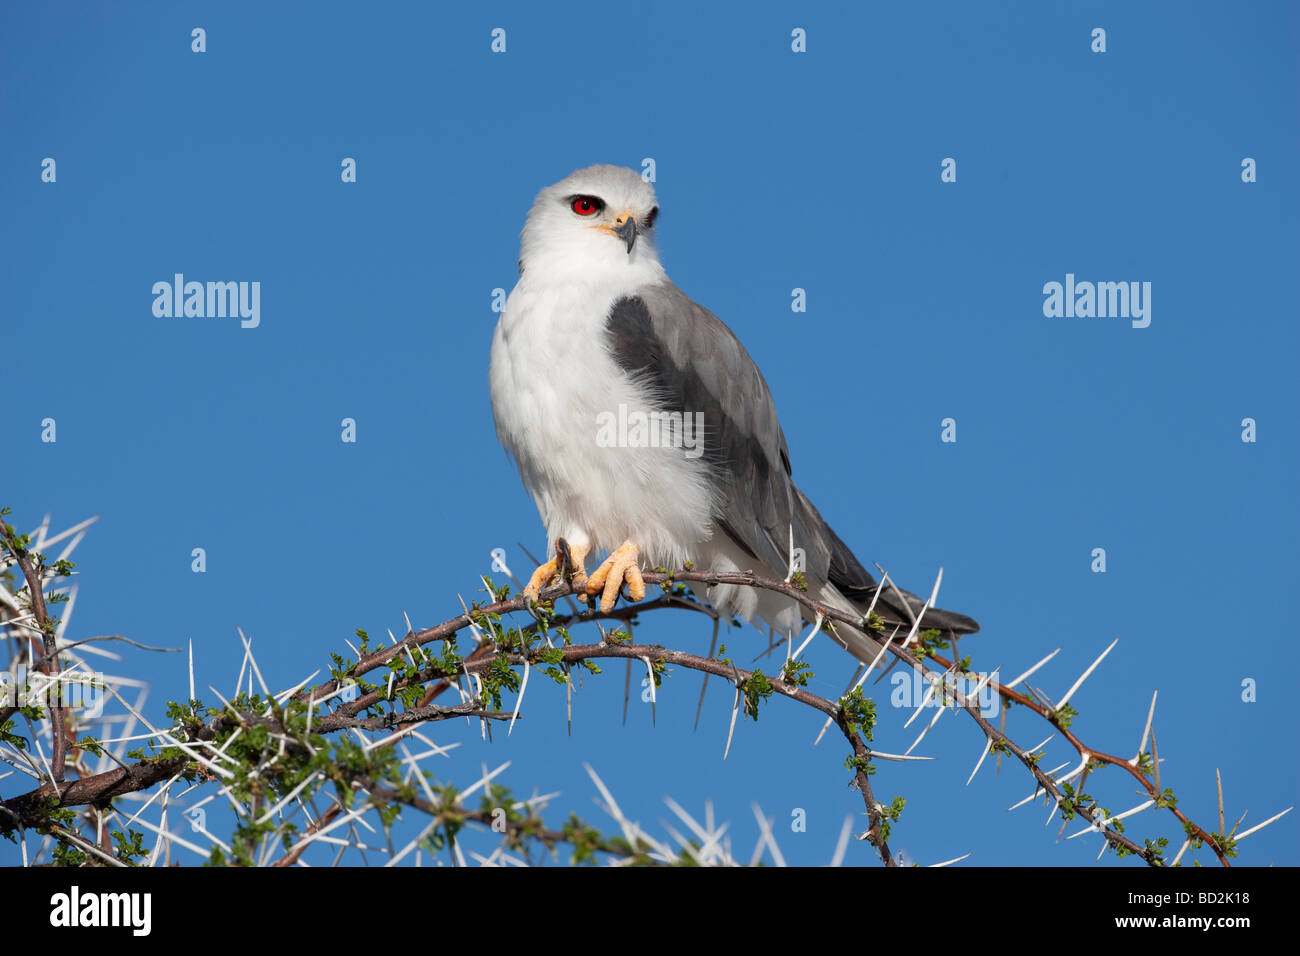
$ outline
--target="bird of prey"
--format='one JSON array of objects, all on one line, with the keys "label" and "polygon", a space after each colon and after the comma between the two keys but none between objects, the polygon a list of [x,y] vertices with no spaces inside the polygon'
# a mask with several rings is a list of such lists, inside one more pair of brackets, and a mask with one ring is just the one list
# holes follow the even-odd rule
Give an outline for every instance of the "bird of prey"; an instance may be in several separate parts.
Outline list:
[{"label": "bird of prey", "polygon": [[[632,169],[594,164],[539,192],[522,232],[518,280],[498,321],[490,351],[490,392],[498,437],[515,462],[547,528],[548,559],[532,576],[524,592],[534,599],[565,570],[582,597],[599,594],[601,610],[611,610],[625,583],[631,601],[645,597],[642,566],[739,571],[785,580],[794,548],[801,549],[809,596],[823,605],[862,618],[870,604],[887,629],[907,632],[926,603],[912,593],[877,583],[794,483],[788,449],[766,381],[732,330],[670,282],[658,258],[653,239],[659,210],[653,187]],[[722,583],[703,593],[720,613],[768,624],[783,636],[797,631],[804,616],[796,603],[775,591]],[[832,636],[861,661],[873,661],[880,646],[870,632],[840,625]],[[974,619],[931,607],[920,625],[960,635],[979,630]],[[608,555],[587,578],[586,558]]]}]

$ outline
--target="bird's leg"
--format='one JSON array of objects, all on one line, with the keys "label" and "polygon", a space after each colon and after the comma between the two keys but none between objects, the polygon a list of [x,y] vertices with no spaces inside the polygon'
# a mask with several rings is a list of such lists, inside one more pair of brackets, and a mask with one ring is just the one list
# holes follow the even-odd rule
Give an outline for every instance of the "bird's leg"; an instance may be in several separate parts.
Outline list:
[{"label": "bird's leg", "polygon": [[556,538],[555,555],[535,570],[524,590],[523,594],[532,601],[536,601],[541,591],[553,582],[558,583],[567,578],[571,579],[580,600],[586,602],[586,592],[583,588],[587,581],[584,562],[589,548],[585,545],[571,545],[563,538]]},{"label": "bird's leg", "polygon": [[639,547],[629,539],[611,554],[590,577],[585,588],[591,595],[603,591],[599,607],[601,611],[607,612],[612,609],[621,587],[626,580],[630,599],[635,602],[645,598],[645,585],[639,566]]},{"label": "bird's leg", "polygon": [[587,594],[585,588],[588,578],[585,568],[585,558],[589,549],[587,545],[570,545],[565,538],[561,537],[556,539],[556,559],[561,561],[556,573],[563,580],[571,580],[575,592],[580,602],[587,603]]}]

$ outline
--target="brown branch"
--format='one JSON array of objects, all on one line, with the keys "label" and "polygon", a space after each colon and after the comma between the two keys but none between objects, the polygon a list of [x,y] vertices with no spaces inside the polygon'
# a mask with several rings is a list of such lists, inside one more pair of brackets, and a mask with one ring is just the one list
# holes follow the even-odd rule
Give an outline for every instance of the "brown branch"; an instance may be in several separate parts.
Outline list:
[{"label": "brown branch", "polygon": [[54,784],[49,783],[0,803],[0,832],[7,831],[19,823],[31,827],[43,825],[48,809],[61,806],[68,807],[102,803],[120,795],[145,790],[191,767],[190,757],[181,756],[140,762],[60,785],[56,791]]},{"label": "brown branch", "polygon": [[[32,611],[42,635],[43,653],[39,669],[54,680],[59,700],[63,698],[62,685],[57,682],[60,672],[56,629],[49,618],[44,598],[42,581],[30,559],[30,551],[19,545],[14,528],[0,520],[0,536],[6,549],[11,553],[22,572],[28,588]],[[51,705],[52,733],[51,771],[56,783],[63,783],[67,750],[71,731],[67,727],[67,711],[64,707]]]},{"label": "brown branch", "polygon": [[[728,584],[755,587],[781,593],[805,608],[811,618],[820,613],[824,618],[870,632],[868,623],[863,618],[820,604],[802,591],[782,581],[757,576],[747,572],[682,571],[672,573],[644,572],[645,583],[670,587],[677,582],[694,582],[710,586]],[[382,666],[405,650],[422,646],[433,641],[449,639],[472,623],[469,617],[462,615],[431,628],[408,634],[400,641],[360,660],[348,675],[355,678]],[[983,719],[976,705],[957,693],[957,703],[970,714],[987,737],[1015,756],[1033,775],[1038,785],[1060,805],[1067,799],[1055,782],[1037,766],[1037,762],[1006,735]],[[1117,831],[1108,828],[1088,809],[1074,805],[1074,811],[1080,818],[1096,827],[1107,842],[1136,854],[1149,864],[1156,865],[1154,853],[1138,845]],[[531,603],[522,594],[508,599],[473,608],[470,613],[479,619],[530,609]],[[701,664],[705,659],[657,648],[668,656],[660,658],[724,677],[731,676],[726,670],[713,670]],[[384,696],[376,690],[339,709],[341,713],[354,713],[380,702]],[[559,598],[576,592],[567,582],[548,589],[540,595],[542,605],[550,604]],[[925,672],[923,665],[908,651],[891,642],[887,646],[888,651],[920,672]],[[495,654],[479,654],[480,648],[461,666],[464,673],[483,669]],[[448,677],[432,667],[425,669],[414,679],[422,683],[433,678]],[[338,688],[334,680],[303,695],[320,697]],[[582,620],[595,620],[604,618],[598,611],[578,616]],[[522,663],[522,656],[509,655],[513,663]],[[616,652],[592,656],[627,656]],[[574,648],[566,648],[566,663]],[[1226,865],[1226,859],[1220,853],[1220,860]]]},{"label": "brown branch", "polygon": [[[552,601],[575,592],[569,583],[544,591],[542,607],[531,606],[522,596],[491,602],[430,628],[409,633],[395,644],[365,656],[344,676],[358,678],[432,642],[453,639],[473,622],[489,635],[450,673],[426,656],[427,665],[414,674],[394,681],[391,689],[371,691],[314,720],[313,729],[321,734],[350,727],[372,730],[462,715],[504,720],[507,714],[479,709],[476,700],[445,708],[432,706],[429,701],[447,690],[458,676],[484,672],[502,657],[514,666],[525,663],[525,655],[510,641],[494,644],[497,632],[487,618],[527,610],[539,619],[521,630],[530,636],[540,629],[605,620],[634,621],[639,614],[668,607],[688,608],[718,617],[710,608],[668,594],[640,605],[625,605],[607,613],[589,610],[575,615],[552,616]],[[11,829],[14,822],[38,826],[50,799],[65,805],[103,803],[120,794],[144,789],[196,766],[186,757],[173,757],[120,768],[57,787],[46,785],[0,804],[0,831]],[[656,663],[672,664],[722,678],[740,687],[754,674],[726,662],[652,645],[604,641],[599,644],[562,646],[561,666],[568,668],[580,661],[603,658],[644,658]],[[674,574],[645,572],[645,582],[671,588],[674,583],[731,584],[775,591],[802,605],[810,619],[819,613],[827,620],[870,631],[866,621],[854,615],[823,606],[798,589],[782,582],[740,572],[679,571]],[[1053,779],[1037,767],[1037,761],[981,716],[977,704],[954,691],[954,704],[967,712],[999,751],[1012,754],[1027,768],[1039,786],[1062,807],[1067,800]],[[871,759],[871,749],[847,726],[841,705],[768,675],[773,691],[830,716],[844,733],[856,758]],[[1026,706],[1055,726],[1081,755],[1125,768],[1155,797],[1158,791],[1127,761],[1088,747],[1061,725],[1054,712],[1022,694],[991,683],[1004,699]],[[870,817],[870,836],[887,865],[897,865],[881,835],[882,818],[863,767],[859,764],[854,778]],[[415,684],[428,685],[419,706],[400,712],[360,718],[357,714],[388,701],[387,694]],[[1078,817],[1098,828],[1105,840],[1155,865],[1154,855],[1107,826],[1087,808],[1073,805]],[[203,736],[215,735],[222,722],[275,723],[270,717],[242,713],[223,716],[204,726]],[[932,673],[905,647],[887,642],[887,651],[921,673]],[[308,703],[338,690],[337,679],[299,693],[295,700]],[[1197,827],[1195,832],[1214,849],[1224,866],[1228,862],[1211,835]],[[278,863],[286,866],[296,861],[305,847],[303,843]],[[326,811],[307,833],[327,824],[331,811]],[[951,663],[931,653],[936,664],[951,669]],[[528,651],[528,661],[536,663],[537,647]],[[1174,811],[1179,821],[1189,822],[1181,812]]]},{"label": "brown branch", "polygon": [[[174,756],[141,761],[56,786],[48,783],[22,794],[0,802],[0,832],[6,832],[18,825],[39,826],[49,808],[104,804],[120,795],[144,790],[187,770],[207,774],[206,770],[187,756]],[[313,722],[312,729],[318,733],[330,733],[350,728],[376,730],[397,726],[467,716],[501,720],[509,719],[511,715],[479,709],[472,701],[453,707],[423,707],[396,714],[367,718],[357,718],[335,714],[325,714]],[[273,717],[242,712],[226,713],[197,728],[190,734],[189,741],[209,741],[239,726],[263,726],[275,731],[282,731],[282,725]]]},{"label": "brown branch", "polygon": [[[1155,784],[1145,776],[1134,762],[1099,750],[1085,744],[1062,723],[1055,712],[1034,699],[1003,686],[998,682],[990,681],[989,686],[1006,700],[1023,706],[1037,714],[1053,726],[1076,751],[1081,758],[1086,756],[1088,760],[1121,768],[1137,781],[1153,799],[1162,799],[1162,792],[1159,788],[1158,771]],[[1194,835],[1212,848],[1222,866],[1231,868],[1231,863],[1214,837],[1194,822],[1175,806],[1165,806],[1183,825],[1195,831]],[[930,657],[947,668],[954,666],[939,655],[931,653]],[[1082,792],[1084,780],[1080,780],[1078,790]],[[1086,767],[1083,775],[1086,780],[1087,772]],[[1153,753],[1153,767],[1156,765]]]},{"label": "brown branch", "polygon": [[[401,793],[363,778],[358,781],[370,793],[371,801],[377,805],[397,803],[409,806],[430,815],[438,822],[474,821],[490,827],[496,822],[491,812],[460,807],[441,807],[418,795]],[[537,818],[531,818],[532,826],[523,826],[511,820],[505,820],[507,842],[512,848],[521,846],[523,837],[535,838],[550,850],[559,844],[572,842],[565,832],[544,827]],[[593,849],[616,857],[631,858],[645,855],[632,846],[601,838],[595,842]],[[646,865],[659,865],[654,861],[646,860]]]}]

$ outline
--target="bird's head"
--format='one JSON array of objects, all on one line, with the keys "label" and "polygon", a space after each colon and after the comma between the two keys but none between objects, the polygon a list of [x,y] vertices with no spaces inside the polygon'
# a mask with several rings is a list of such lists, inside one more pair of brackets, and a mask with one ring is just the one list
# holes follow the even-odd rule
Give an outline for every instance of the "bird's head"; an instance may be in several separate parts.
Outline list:
[{"label": "bird's head", "polygon": [[521,273],[528,268],[599,274],[635,266],[658,266],[653,240],[653,228],[659,211],[653,187],[633,170],[611,165],[595,165],[576,171],[538,194],[523,230],[519,265]]}]

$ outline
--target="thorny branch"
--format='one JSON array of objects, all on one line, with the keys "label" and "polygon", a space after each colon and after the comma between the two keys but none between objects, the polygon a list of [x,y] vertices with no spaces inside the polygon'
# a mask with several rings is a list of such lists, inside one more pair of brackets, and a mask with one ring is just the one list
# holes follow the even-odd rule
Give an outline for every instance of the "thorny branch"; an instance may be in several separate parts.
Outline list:
[{"label": "thorny branch", "polygon": [[[310,733],[411,729],[422,723],[464,716],[496,721],[516,719],[516,714],[487,709],[485,700],[460,690],[461,679],[486,675],[495,668],[536,666],[545,644],[532,645],[532,637],[575,624],[634,620],[640,615],[671,607],[718,615],[675,590],[682,583],[741,585],[778,592],[797,602],[835,638],[834,621],[866,630],[869,622],[817,603],[796,586],[746,573],[685,570],[674,573],[645,572],[645,582],[665,588],[662,597],[612,610],[556,615],[553,602],[574,593],[567,583],[542,594],[542,605],[530,605],[521,594],[477,606],[434,627],[410,632],[386,648],[364,655],[340,677],[286,697],[311,711]],[[228,705],[215,717],[158,734],[185,750],[64,781],[68,738],[60,708],[51,708],[55,744],[52,777],[35,789],[0,802],[0,833],[24,827],[40,828],[90,856],[115,861],[101,811],[116,796],[140,792],[188,773],[214,778],[216,766],[198,754],[204,745],[233,730],[264,728],[290,749],[312,749],[307,739],[290,731],[277,707],[260,714]],[[738,668],[728,660],[623,640],[602,630],[601,642],[550,647],[548,662],[567,673],[577,663],[605,658],[645,661],[652,668],[673,665],[724,679],[737,689],[737,701],[758,672]],[[853,754],[849,761],[871,824],[865,835],[888,866],[897,865],[884,837],[882,806],[876,803],[868,778],[873,753],[846,707],[846,698],[831,702],[782,677],[761,675],[770,692],[821,712],[838,726]],[[1165,864],[1156,849],[1136,845],[1096,813],[1095,803],[1084,807],[1064,792],[1057,780],[1039,768],[1038,761],[982,716],[976,703],[955,689],[948,691],[952,704],[970,714],[993,749],[1018,758],[1046,794],[1096,828],[1111,847],[1121,847],[1153,865]],[[1070,731],[1058,711],[1018,691],[994,682],[989,686],[1006,700],[1028,708],[1055,727],[1083,759],[1083,783],[1093,763],[1123,766],[1162,807],[1172,810],[1189,835],[1209,844],[1223,865],[1229,861],[1217,838],[1162,801],[1157,766],[1154,785],[1137,763],[1089,747]],[[42,635],[40,665],[57,674],[58,658],[55,635],[42,594],[42,572],[13,530],[0,522],[4,545],[26,578],[32,615]],[[457,819],[485,822],[485,811],[441,807],[419,794],[386,786],[359,772],[340,775],[350,787],[365,792],[372,807],[406,805],[436,817],[451,812]],[[355,681],[405,655],[412,665],[401,677],[366,691],[327,714],[314,715],[315,704],[340,692],[342,677]],[[47,819],[51,807],[87,806],[96,822],[100,846]],[[339,823],[345,808],[336,802],[318,817],[276,865],[293,865],[312,841]],[[479,644],[453,667],[424,650],[432,642],[451,641],[464,629],[472,628]],[[507,832],[514,846],[524,834],[551,848],[561,842],[575,842],[574,832],[549,830],[531,816]],[[904,640],[887,639],[885,651],[933,680],[936,676],[915,653],[916,630]],[[589,838],[590,849],[648,863],[644,847],[596,837]],[[533,614],[532,623],[510,633],[494,622],[517,611]],[[455,686],[463,702],[450,708],[433,705],[432,700]],[[416,686],[424,689],[417,702],[398,709],[399,691]],[[955,666],[926,647],[925,656],[949,671]],[[0,726],[16,709],[0,709]]]},{"label": "thorny branch", "polygon": [[[57,630],[47,611],[41,575],[33,564],[30,553],[21,537],[7,524],[0,519],[0,535],[4,549],[12,555],[26,582],[30,607],[42,640],[39,670],[57,682],[61,671],[57,646]],[[56,784],[64,780],[68,740],[66,707],[56,706],[51,708],[53,731],[51,770]],[[9,717],[9,713],[0,713],[0,724]]]}]

